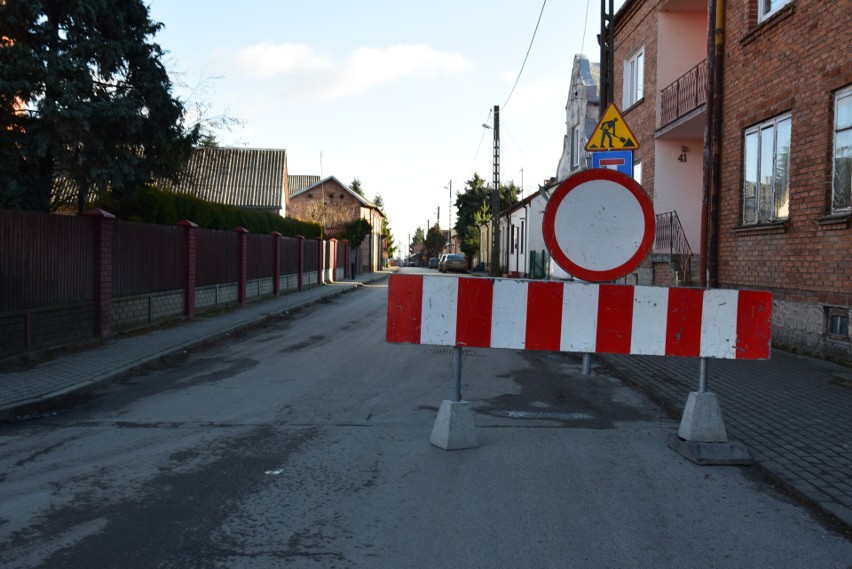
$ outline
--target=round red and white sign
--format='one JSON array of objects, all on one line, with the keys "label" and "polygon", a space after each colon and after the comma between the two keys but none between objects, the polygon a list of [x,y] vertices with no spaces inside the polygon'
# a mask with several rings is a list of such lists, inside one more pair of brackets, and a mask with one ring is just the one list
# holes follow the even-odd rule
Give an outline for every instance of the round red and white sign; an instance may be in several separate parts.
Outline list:
[{"label": "round red and white sign", "polygon": [[545,209],[543,225],[544,241],[552,257],[564,270],[580,279],[593,282],[606,282],[625,276],[637,268],[648,254],[653,244],[655,229],[654,207],[641,185],[623,173],[607,169],[588,169],[571,176],[556,188]]}]

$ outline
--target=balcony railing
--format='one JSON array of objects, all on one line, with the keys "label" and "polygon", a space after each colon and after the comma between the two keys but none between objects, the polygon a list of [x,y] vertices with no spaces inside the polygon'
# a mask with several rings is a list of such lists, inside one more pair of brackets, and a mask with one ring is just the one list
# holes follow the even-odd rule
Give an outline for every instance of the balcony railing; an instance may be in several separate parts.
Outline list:
[{"label": "balcony railing", "polygon": [[705,103],[706,97],[707,61],[704,60],[661,91],[661,126],[667,125],[675,120]]},{"label": "balcony railing", "polygon": [[676,212],[672,211],[656,215],[656,222],[654,248],[654,252],[659,254],[668,255],[676,283],[680,285],[691,285],[691,259],[693,255],[684,231]]}]

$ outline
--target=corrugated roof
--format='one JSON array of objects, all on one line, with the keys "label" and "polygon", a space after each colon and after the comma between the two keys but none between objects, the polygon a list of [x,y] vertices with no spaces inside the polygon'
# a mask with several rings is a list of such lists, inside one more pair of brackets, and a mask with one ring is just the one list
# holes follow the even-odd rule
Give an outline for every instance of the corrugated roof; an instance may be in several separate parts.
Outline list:
[{"label": "corrugated roof", "polygon": [[289,195],[291,196],[319,182],[320,180],[320,176],[310,175],[289,175]]},{"label": "corrugated roof", "polygon": [[223,148],[199,148],[194,150],[185,170],[176,185],[163,180],[158,184],[165,189],[188,193],[207,201],[249,208],[284,209],[288,200],[288,182],[286,150],[279,149]]}]

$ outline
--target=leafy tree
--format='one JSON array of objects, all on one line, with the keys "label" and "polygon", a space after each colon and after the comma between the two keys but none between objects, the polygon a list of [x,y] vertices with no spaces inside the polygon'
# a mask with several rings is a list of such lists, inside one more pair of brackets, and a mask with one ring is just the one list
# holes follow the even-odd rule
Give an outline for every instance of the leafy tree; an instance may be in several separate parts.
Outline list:
[{"label": "leafy tree", "polygon": [[439,257],[446,243],[444,233],[437,223],[429,229],[424,243],[425,251],[424,258]]},{"label": "leafy tree", "polygon": [[359,247],[367,236],[371,233],[372,227],[366,219],[360,218],[359,219],[346,223],[342,232],[341,233],[341,239],[345,239],[354,247]]},{"label": "leafy tree", "polygon": [[0,147],[0,206],[49,211],[54,178],[60,175],[71,180],[77,188],[78,209],[85,209],[90,191],[111,192],[119,204],[132,199],[138,189],[154,177],[174,178],[184,166],[198,137],[198,127],[188,130],[183,126],[184,108],[171,94],[172,84],[160,60],[164,52],[151,39],[163,25],[152,21],[144,0],[6,0],[0,16],[0,132],[8,133]]},{"label": "leafy tree", "polygon": [[[388,259],[392,259],[397,249],[395,239],[390,228],[389,221],[386,215],[382,219],[381,231],[384,243],[386,255]],[[381,194],[377,194],[373,201],[382,212],[384,215],[384,202]]]},{"label": "leafy tree", "polygon": [[353,180],[350,185],[350,189],[351,189],[356,193],[363,197],[365,197],[365,195],[361,187],[361,183],[359,179],[355,178]]},{"label": "leafy tree", "polygon": [[423,228],[417,227],[411,241],[409,249],[409,254],[413,253],[417,245],[419,245],[423,243],[425,239],[425,236]]},{"label": "leafy tree", "polygon": [[[475,172],[474,177],[465,183],[465,191],[457,194],[455,204],[457,212],[455,227],[457,233],[461,239],[461,249],[468,256],[474,255],[479,249],[480,243],[480,236],[479,225],[491,218],[491,197],[492,187]],[[500,203],[502,211],[518,203],[520,189],[512,182],[508,185],[500,185]]]}]

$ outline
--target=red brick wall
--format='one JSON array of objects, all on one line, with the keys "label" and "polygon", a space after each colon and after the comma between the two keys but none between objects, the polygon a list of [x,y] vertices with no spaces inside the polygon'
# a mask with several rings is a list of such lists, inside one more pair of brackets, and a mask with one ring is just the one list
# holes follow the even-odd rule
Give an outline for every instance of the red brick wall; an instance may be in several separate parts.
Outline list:
[{"label": "red brick wall", "polygon": [[[326,228],[340,227],[347,222],[359,219],[361,204],[355,197],[335,182],[331,181],[325,183],[323,188],[315,188],[308,192],[304,192],[290,198],[290,206],[287,214],[297,219],[321,223],[325,221]],[[321,221],[319,206],[323,202],[328,208],[324,211],[325,219]]]},{"label": "red brick wall", "polygon": [[[752,1],[727,2],[727,25],[724,73],[723,128],[719,249],[719,284],[723,287],[771,289],[779,300],[851,306],[852,299],[852,228],[848,222],[828,224],[819,220],[830,213],[832,182],[834,91],[852,83],[851,32],[849,2],[826,2],[819,0],[796,0],[759,25]],[[741,230],[743,129],[786,112],[792,113],[789,221],[780,228]]]},{"label": "red brick wall", "polygon": [[[654,194],[654,134],[656,127],[657,68],[656,64],[657,42],[657,13],[663,3],[659,0],[632,2],[620,17],[615,30],[614,75],[614,101],[620,110],[631,131],[637,138],[640,148],[634,152],[634,161],[642,162],[642,186],[653,200]],[[644,98],[629,108],[622,108],[624,60],[644,45]]]}]

